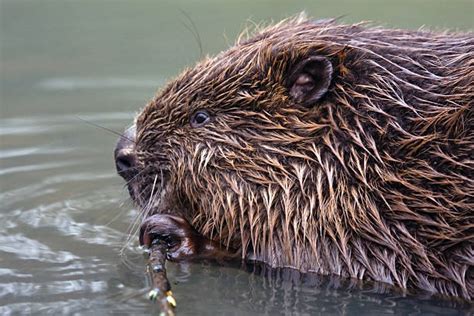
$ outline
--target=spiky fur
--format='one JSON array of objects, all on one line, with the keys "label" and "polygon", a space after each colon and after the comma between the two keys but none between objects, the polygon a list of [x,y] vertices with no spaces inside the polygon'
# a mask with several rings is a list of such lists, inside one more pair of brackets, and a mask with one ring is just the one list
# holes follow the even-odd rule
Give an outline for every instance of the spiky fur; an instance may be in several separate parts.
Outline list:
[{"label": "spiky fur", "polygon": [[[137,118],[136,150],[140,173],[130,184],[136,192],[134,199],[143,208],[182,213],[200,233],[227,246],[241,249],[242,257],[262,261],[274,267],[291,267],[296,269],[385,282],[406,288],[415,288],[472,299],[474,292],[473,276],[474,254],[474,143],[473,120],[474,72],[474,39],[472,34],[434,33],[423,31],[390,30],[359,25],[344,25],[331,21],[315,22],[299,16],[266,28],[213,58],[207,58],[172,81],[149,103]],[[324,98],[309,108],[294,104],[288,94],[286,79],[293,64],[310,55],[326,56],[331,60],[335,72],[331,86]],[[212,114],[212,123],[200,128],[191,128],[189,117],[198,109],[206,109]]]}]

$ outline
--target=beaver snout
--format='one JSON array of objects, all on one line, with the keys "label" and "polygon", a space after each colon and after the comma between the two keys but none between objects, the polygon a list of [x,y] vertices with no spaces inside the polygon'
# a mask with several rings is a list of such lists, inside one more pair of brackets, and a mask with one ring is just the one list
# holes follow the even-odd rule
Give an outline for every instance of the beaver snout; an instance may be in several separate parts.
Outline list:
[{"label": "beaver snout", "polygon": [[114,153],[115,162],[117,173],[121,176],[127,181],[131,180],[135,176],[137,172],[136,165],[136,158],[134,148],[135,145],[136,129],[135,125],[133,125],[124,132],[120,137],[117,143]]}]

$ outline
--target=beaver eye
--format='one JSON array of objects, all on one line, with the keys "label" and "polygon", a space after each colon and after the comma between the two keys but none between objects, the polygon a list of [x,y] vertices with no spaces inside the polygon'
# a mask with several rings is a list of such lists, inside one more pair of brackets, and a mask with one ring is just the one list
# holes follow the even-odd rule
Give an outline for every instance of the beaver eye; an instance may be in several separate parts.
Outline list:
[{"label": "beaver eye", "polygon": [[203,126],[209,122],[210,120],[210,116],[208,112],[204,110],[200,110],[196,112],[191,116],[190,123],[193,128],[195,128]]}]

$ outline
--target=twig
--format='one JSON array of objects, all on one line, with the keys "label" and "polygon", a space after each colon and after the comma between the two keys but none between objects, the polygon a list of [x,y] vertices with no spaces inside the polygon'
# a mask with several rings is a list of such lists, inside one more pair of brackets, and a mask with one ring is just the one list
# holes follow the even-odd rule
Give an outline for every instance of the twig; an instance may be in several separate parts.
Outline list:
[{"label": "twig", "polygon": [[148,257],[147,271],[150,277],[152,285],[152,289],[148,294],[148,298],[153,301],[158,303],[160,307],[161,313],[160,315],[175,316],[174,309],[176,306],[176,302],[171,291],[171,286],[167,278],[166,273],[165,265],[167,253],[167,243],[157,238],[152,243],[150,247],[147,251]]}]

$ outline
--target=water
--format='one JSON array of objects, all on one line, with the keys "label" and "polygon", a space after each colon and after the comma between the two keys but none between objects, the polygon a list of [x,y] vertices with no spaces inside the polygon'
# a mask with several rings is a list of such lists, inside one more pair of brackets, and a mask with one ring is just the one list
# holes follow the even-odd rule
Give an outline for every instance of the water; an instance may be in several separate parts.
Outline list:
[{"label": "water", "polygon": [[[315,17],[345,16],[344,21],[374,20],[389,26],[417,28],[424,25],[440,29],[473,29],[474,1],[348,1],[337,3],[330,1],[285,2],[281,1],[199,1],[54,1],[2,0],[0,4],[1,47],[0,136],[0,314],[150,314],[158,312],[145,298],[146,284],[143,259],[136,247],[136,235],[127,243],[136,212],[128,201],[128,195],[120,178],[115,175],[112,153],[117,136],[86,124],[80,118],[116,130],[123,130],[131,121],[134,115],[166,80],[199,58],[199,47],[185,24],[190,25],[181,9],[192,17],[199,31],[205,53],[215,53],[229,45],[247,21],[276,20],[303,10]],[[383,287],[330,278],[303,276],[286,271],[250,273],[244,269],[196,263],[192,264],[169,264],[168,268],[180,314],[368,314],[439,314],[456,315],[472,313],[472,306],[422,296],[406,297],[393,291],[383,294]]]}]

